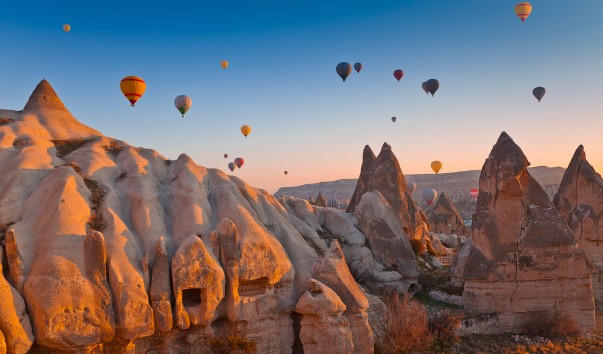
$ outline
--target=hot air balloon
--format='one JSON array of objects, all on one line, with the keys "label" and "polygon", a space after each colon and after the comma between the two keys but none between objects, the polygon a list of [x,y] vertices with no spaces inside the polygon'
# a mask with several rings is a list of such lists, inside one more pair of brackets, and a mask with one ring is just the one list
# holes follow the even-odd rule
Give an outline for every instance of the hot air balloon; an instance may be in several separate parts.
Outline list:
[{"label": "hot air balloon", "polygon": [[64,32],[69,32],[71,28],[72,27],[68,24],[65,24],[61,27],[63,27]]},{"label": "hot air balloon", "polygon": [[412,194],[416,188],[416,184],[411,182],[407,183],[407,189],[410,194]]},{"label": "hot air balloon", "polygon": [[397,80],[399,82],[403,76],[404,74],[403,75],[403,70],[399,69],[398,69],[394,71],[393,75]]},{"label": "hot air balloon", "polygon": [[431,163],[431,167],[436,174],[439,172],[442,167],[442,163],[441,162],[436,160]]},{"label": "hot air balloon", "polygon": [[244,159],[239,157],[234,160],[234,164],[240,169],[243,165],[244,163]]},{"label": "hot air balloon", "polygon": [[345,83],[346,78],[349,76],[352,71],[352,67],[349,63],[345,62],[340,62],[336,67],[336,71],[337,73],[342,79]]},{"label": "hot air balloon", "polygon": [[437,197],[437,191],[433,189],[424,189],[422,193],[422,197],[429,207],[430,206],[431,206],[434,200],[435,201]]},{"label": "hot air balloon", "polygon": [[391,119],[393,123],[395,123],[397,119],[396,117],[392,117]]},{"label": "hot air balloon", "polygon": [[356,73],[360,73],[360,72],[362,69],[363,68],[362,63],[358,62],[354,64],[354,69],[358,72]]},{"label": "hot air balloon", "polygon": [[432,97],[439,88],[439,81],[435,79],[430,79],[425,82],[425,86],[428,92],[432,94]]},{"label": "hot air balloon", "polygon": [[183,115],[181,116],[184,117],[185,113],[189,110],[192,105],[192,99],[188,96],[184,95],[180,95],[175,98],[174,103],[179,112]]},{"label": "hot air balloon", "polygon": [[470,190],[470,193],[472,200],[476,201],[478,197],[479,191],[479,190],[474,188]]},{"label": "hot air balloon", "polygon": [[231,162],[229,163],[228,164],[228,168],[229,168],[231,172],[233,172],[236,166],[235,167],[235,163]]},{"label": "hot air balloon", "polygon": [[427,87],[427,83],[425,82],[423,82],[422,85],[423,90],[427,93],[425,94],[429,94],[429,91]]},{"label": "hot air balloon", "polygon": [[284,174],[287,175],[288,175],[288,171],[284,171]]},{"label": "hot air balloon", "polygon": [[229,63],[228,61],[224,60],[222,60],[220,64],[222,68],[222,69],[226,69],[228,67]]},{"label": "hot air balloon", "polygon": [[227,154],[225,154],[223,155],[225,159],[228,158],[229,155]]},{"label": "hot air balloon", "polygon": [[245,137],[245,138],[249,135],[251,131],[251,127],[247,125],[243,125],[240,129],[242,133]]},{"label": "hot air balloon", "polygon": [[515,5],[515,11],[516,15],[520,18],[523,23],[525,20],[530,14],[532,10],[532,5],[528,2],[522,2]]},{"label": "hot air balloon", "polygon": [[136,102],[141,98],[144,93],[146,89],[146,85],[145,81],[141,78],[136,76],[127,76],[121,80],[120,85],[121,90],[124,95],[130,102],[132,107],[134,107]]},{"label": "hot air balloon", "polygon": [[533,94],[538,100],[539,103],[543,97],[544,96],[546,92],[545,88],[541,87],[537,87],[533,89]]}]

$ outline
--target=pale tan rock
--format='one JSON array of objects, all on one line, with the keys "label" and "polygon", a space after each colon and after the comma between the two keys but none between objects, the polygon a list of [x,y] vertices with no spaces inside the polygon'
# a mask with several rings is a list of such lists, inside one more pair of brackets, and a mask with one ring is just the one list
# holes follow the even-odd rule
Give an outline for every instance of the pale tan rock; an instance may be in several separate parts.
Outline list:
[{"label": "pale tan rock", "polygon": [[445,192],[440,194],[429,218],[429,228],[432,233],[440,233],[448,235],[454,234],[459,235],[467,235],[468,231],[456,207]]},{"label": "pale tan rock", "polygon": [[202,241],[195,235],[191,235],[183,239],[172,259],[172,282],[175,299],[175,312],[178,326],[182,329],[186,329],[191,325],[208,325],[214,317],[216,308],[224,296],[224,272],[212,255],[206,249]]},{"label": "pale tan rock", "polygon": [[504,332],[521,332],[532,318],[541,311],[558,312],[556,315],[573,317],[582,332],[595,328],[594,302],[591,277],[594,270],[583,250],[578,247],[572,232],[539,184],[533,179],[527,170],[529,163],[522,151],[507,134],[503,132],[485,162],[480,179],[480,193],[473,225],[472,243],[463,273],[464,284],[463,303],[467,309],[499,314],[499,331]]},{"label": "pale tan rock", "polygon": [[565,172],[557,193],[554,198],[554,203],[563,218],[571,228],[580,246],[584,250],[587,257],[594,265],[596,272],[593,277],[593,288],[598,307],[603,309],[603,180],[586,159],[586,154],[581,144],[575,152],[571,161]]},{"label": "pale tan rock", "polygon": [[350,323],[354,346],[354,353],[373,353],[373,334],[368,322],[367,310],[369,305],[368,301],[362,290],[353,278],[345,261],[345,257],[341,248],[335,239],[331,244],[329,250],[318,262],[315,269],[315,279],[326,285],[338,295],[346,306],[346,311],[343,313]]},{"label": "pale tan rock", "polygon": [[296,312],[302,314],[300,337],[303,345],[304,353],[353,353],[353,340],[348,319],[342,315],[346,308],[340,298],[330,289],[325,285],[311,278],[308,291],[299,299],[296,308]]},{"label": "pale tan rock", "polygon": [[172,310],[170,299],[171,295],[170,268],[170,262],[167,251],[165,238],[162,238],[158,241],[155,256],[155,263],[153,267],[153,272],[150,292],[151,304],[153,311],[156,330],[161,333],[165,333],[171,330],[173,325]]},{"label": "pale tan rock", "polygon": [[3,278],[2,256],[3,250],[0,245],[0,341],[0,353],[6,353],[6,352],[22,354],[28,351],[32,345],[34,339],[30,323],[30,319],[26,311],[25,303],[21,295]]}]

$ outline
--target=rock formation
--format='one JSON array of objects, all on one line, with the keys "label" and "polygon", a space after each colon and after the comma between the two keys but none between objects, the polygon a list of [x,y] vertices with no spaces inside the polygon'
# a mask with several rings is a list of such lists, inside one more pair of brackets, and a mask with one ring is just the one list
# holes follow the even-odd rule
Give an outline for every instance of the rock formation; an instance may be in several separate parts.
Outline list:
[{"label": "rock formation", "polygon": [[360,175],[352,198],[346,212],[354,212],[359,204],[362,197],[365,193],[373,191],[379,191],[385,198],[390,206],[395,212],[402,225],[404,232],[412,239],[420,240],[428,237],[428,228],[421,215],[421,211],[416,205],[407,189],[407,183],[398,161],[393,153],[389,144],[384,143],[378,156],[376,158],[369,145],[365,146],[363,154],[363,160]]},{"label": "rock formation", "polygon": [[303,344],[304,353],[311,354],[315,353],[318,354],[322,353],[345,354],[353,352],[353,342],[348,319],[342,315],[347,308],[335,292],[317,280],[311,279],[309,289],[300,299],[296,306],[296,311],[302,315],[300,338]]},{"label": "rock formation", "polygon": [[436,203],[429,218],[429,228],[431,232],[449,235],[453,234],[460,235],[467,235],[467,229],[464,224],[463,220],[460,216],[457,209],[446,193],[441,193],[441,194]]},{"label": "rock formation", "polygon": [[595,328],[594,302],[591,283],[593,268],[582,249],[576,245],[573,233],[540,186],[527,171],[528,161],[522,151],[504,131],[494,146],[482,169],[476,215],[473,224],[472,242],[463,272],[464,283],[463,302],[468,309],[486,313],[498,313],[500,332],[520,332],[535,321],[542,321],[545,312],[551,316],[571,316],[581,331]]},{"label": "rock formation", "polygon": [[324,196],[319,192],[319,193],[314,203],[314,205],[321,207],[326,207],[327,202]]},{"label": "rock formation", "polygon": [[586,154],[582,145],[577,148],[564,175],[558,191],[554,198],[554,203],[563,218],[571,228],[581,248],[585,251],[586,255],[596,268],[596,272],[593,278],[593,288],[598,307],[603,308],[603,180],[586,159]]},{"label": "rock formation", "polygon": [[[8,268],[0,272],[0,349],[4,343],[9,353],[26,353],[36,341],[36,349],[46,353],[69,351],[151,352],[159,348],[166,352],[190,349],[229,333],[227,328],[236,328],[237,334],[255,342],[260,353],[291,353],[296,334],[291,314],[300,297],[309,289],[310,279],[329,279],[331,283],[325,283],[347,306],[338,320],[341,325],[337,333],[352,333],[355,353],[372,353],[372,333],[366,319],[366,297],[349,295],[362,292],[350,274],[341,252],[331,252],[317,233],[323,230],[316,210],[305,202],[291,206],[280,202],[271,195],[219,170],[200,167],[184,154],[172,162],[153,150],[133,147],[125,142],[107,137],[77,121],[65,107],[47,81],[41,81],[22,111],[0,110],[0,239],[5,245],[6,258],[0,265]],[[324,337],[322,343],[341,339]]]}]

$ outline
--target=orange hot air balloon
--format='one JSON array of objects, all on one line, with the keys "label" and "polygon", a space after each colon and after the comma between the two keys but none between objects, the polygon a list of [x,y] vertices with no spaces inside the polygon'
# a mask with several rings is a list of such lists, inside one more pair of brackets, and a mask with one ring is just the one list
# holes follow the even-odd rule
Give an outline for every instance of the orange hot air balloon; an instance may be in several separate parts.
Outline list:
[{"label": "orange hot air balloon", "polygon": [[127,76],[121,80],[120,85],[121,90],[124,95],[130,102],[132,107],[134,107],[136,102],[141,98],[144,93],[146,89],[146,85],[145,81],[141,78],[136,76]]},{"label": "orange hot air balloon", "polygon": [[532,10],[532,5],[528,2],[522,2],[515,5],[515,11],[516,15],[520,18],[523,23],[525,20],[530,14]]},{"label": "orange hot air balloon", "polygon": [[247,125],[243,125],[240,130],[241,130],[242,134],[246,137],[250,134],[251,130],[251,127]]},{"label": "orange hot air balloon", "polygon": [[229,63],[228,61],[224,60],[223,59],[220,64],[223,70],[224,68],[224,70],[228,67]]},{"label": "orange hot air balloon", "polygon": [[431,167],[436,174],[439,172],[442,167],[442,163],[441,162],[436,160],[431,163]]}]

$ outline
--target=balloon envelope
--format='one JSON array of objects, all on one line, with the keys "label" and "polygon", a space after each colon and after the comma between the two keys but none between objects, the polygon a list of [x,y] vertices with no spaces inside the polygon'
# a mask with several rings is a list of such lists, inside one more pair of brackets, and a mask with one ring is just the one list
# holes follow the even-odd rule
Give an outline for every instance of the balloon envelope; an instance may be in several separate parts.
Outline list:
[{"label": "balloon envelope", "polygon": [[175,106],[182,115],[183,118],[185,114],[188,110],[189,110],[192,105],[192,99],[188,96],[184,95],[180,95],[175,98],[174,102]]},{"label": "balloon envelope", "polygon": [[71,28],[72,27],[68,24],[64,24],[63,27],[64,32],[69,32]]},{"label": "balloon envelope", "polygon": [[144,93],[146,89],[146,85],[145,81],[141,78],[136,76],[127,76],[121,80],[120,84],[120,88],[125,97],[131,102],[131,106],[135,106],[135,103],[141,98]]},{"label": "balloon envelope", "polygon": [[226,69],[228,67],[229,63],[228,61],[224,60],[222,60],[220,66],[221,64],[222,69]]},{"label": "balloon envelope", "polygon": [[345,62],[340,62],[336,67],[336,71],[337,73],[342,79],[345,83],[346,78],[349,76],[352,71],[352,67],[349,63]]},{"label": "balloon envelope", "polygon": [[228,154],[225,154],[223,155],[225,159],[228,158]]},{"label": "balloon envelope", "polygon": [[242,134],[246,137],[250,134],[251,130],[251,127],[247,125],[243,125],[240,130],[241,130]]},{"label": "balloon envelope", "polygon": [[400,69],[398,69],[394,71],[393,76],[398,80],[396,81],[400,81],[403,76],[403,71]]},{"label": "balloon envelope", "polygon": [[515,11],[516,15],[520,18],[523,23],[525,20],[530,14],[532,10],[532,5],[528,2],[521,2],[516,5],[515,6]]},{"label": "balloon envelope", "polygon": [[539,103],[543,97],[544,96],[546,92],[545,88],[541,87],[537,87],[533,89],[533,95],[538,99]]},{"label": "balloon envelope", "polygon": [[363,65],[362,67],[362,63],[358,62],[354,64],[354,69],[358,72],[356,73],[360,73],[360,70],[361,72]]},{"label": "balloon envelope", "polygon": [[392,117],[391,119],[393,123],[394,122],[395,123],[397,119],[396,117]]},{"label": "balloon envelope", "polygon": [[422,85],[423,90],[427,93],[425,94],[429,94],[429,91],[427,87],[427,83],[425,82],[423,82]]},{"label": "balloon envelope", "polygon": [[478,199],[477,198],[479,194],[479,190],[474,188],[475,189],[471,189],[470,192],[471,197],[474,201]]},{"label": "balloon envelope", "polygon": [[416,188],[416,184],[411,182],[407,183],[407,189],[410,194],[412,194]]},{"label": "balloon envelope", "polygon": [[425,82],[425,85],[427,89],[427,92],[431,93],[432,95],[433,96],[437,90],[438,90],[440,85],[438,80],[434,79],[430,79]]},{"label": "balloon envelope", "polygon": [[228,167],[232,173],[233,170],[234,172],[235,166],[236,168],[235,163],[231,162],[229,164],[228,162]]},{"label": "balloon envelope", "polygon": [[244,159],[239,157],[234,160],[234,164],[239,168],[241,168],[242,167],[244,163]]},{"label": "balloon envelope", "polygon": [[429,206],[430,206],[437,197],[437,191],[433,189],[424,189],[422,193],[422,197]]},{"label": "balloon envelope", "polygon": [[442,163],[441,162],[436,160],[431,163],[431,167],[436,174],[439,172],[442,167]]},{"label": "balloon envelope", "polygon": [[287,175],[288,173],[288,171],[284,171],[284,174]]}]

